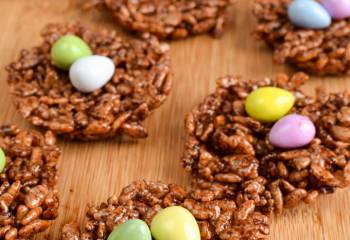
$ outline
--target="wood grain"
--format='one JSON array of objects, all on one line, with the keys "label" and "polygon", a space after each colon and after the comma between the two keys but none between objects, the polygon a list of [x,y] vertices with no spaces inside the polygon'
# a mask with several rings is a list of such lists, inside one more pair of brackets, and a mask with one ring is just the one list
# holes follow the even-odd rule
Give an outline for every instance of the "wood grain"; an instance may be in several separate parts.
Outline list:
[{"label": "wood grain", "polygon": [[[87,143],[58,141],[63,153],[60,165],[59,189],[61,198],[60,216],[49,232],[48,239],[59,239],[59,233],[62,225],[74,219],[82,221],[86,204],[91,201],[102,202],[114,193],[118,193],[122,187],[137,179],[151,179],[188,185],[189,177],[179,164],[183,148],[185,135],[183,127],[184,114],[215,89],[215,78],[228,74],[240,74],[248,77],[259,78],[270,76],[282,71],[292,72],[296,70],[286,66],[277,66],[272,63],[271,51],[262,44],[258,44],[251,36],[254,21],[250,8],[253,1],[242,0],[230,10],[231,20],[223,39],[212,39],[208,35],[171,43],[171,51],[174,74],[174,85],[171,95],[163,106],[147,122],[150,135],[146,140],[136,141],[122,138],[115,140]],[[31,127],[26,124],[15,110],[6,83],[6,74],[3,68],[17,57],[21,49],[33,46],[40,41],[39,31],[47,22],[65,22],[77,19],[99,28],[115,29],[116,27],[108,14],[96,11],[82,12],[79,7],[82,2],[63,0],[0,0],[0,21],[1,25],[0,44],[1,57],[0,62],[1,71],[0,76],[0,123],[14,123],[27,127]],[[275,218],[272,227],[271,239],[277,240],[308,239],[345,240],[350,238],[350,190],[340,190],[335,195],[322,197],[312,206],[301,206]],[[346,77],[338,78],[315,78],[305,88],[311,93],[314,86],[321,84],[334,91],[344,90],[350,86]],[[43,235],[36,239],[44,239]]]}]

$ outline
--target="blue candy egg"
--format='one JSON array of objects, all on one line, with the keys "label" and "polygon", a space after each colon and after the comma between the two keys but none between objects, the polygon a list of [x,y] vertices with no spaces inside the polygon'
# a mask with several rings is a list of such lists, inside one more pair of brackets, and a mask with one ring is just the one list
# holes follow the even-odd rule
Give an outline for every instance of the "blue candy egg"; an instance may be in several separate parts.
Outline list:
[{"label": "blue candy egg", "polygon": [[295,0],[289,5],[288,10],[288,16],[291,22],[296,26],[311,29],[323,29],[329,27],[331,24],[332,20],[331,16],[323,6],[317,2],[313,0]]}]

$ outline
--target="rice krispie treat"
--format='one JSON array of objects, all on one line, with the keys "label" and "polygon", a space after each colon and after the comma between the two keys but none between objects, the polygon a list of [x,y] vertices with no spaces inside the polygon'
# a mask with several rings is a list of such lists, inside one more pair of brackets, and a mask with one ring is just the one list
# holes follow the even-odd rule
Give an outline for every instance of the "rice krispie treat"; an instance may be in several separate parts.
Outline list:
[{"label": "rice krispie treat", "polygon": [[78,23],[68,24],[69,25],[54,24],[48,25],[42,32],[43,41],[41,45],[21,52],[19,59],[7,66],[9,86],[17,107],[22,116],[35,126],[50,130],[69,139],[90,140],[111,137],[123,134],[136,138],[147,138],[147,130],[143,125],[143,121],[157,108],[164,102],[171,89],[172,77],[170,70],[170,61],[168,51],[168,45],[160,43],[156,38],[146,34],[139,40],[123,40],[115,32],[103,31],[93,31]]},{"label": "rice krispie treat", "polygon": [[[302,69],[309,72],[321,75],[339,75],[348,74],[350,69],[350,39],[348,31],[348,27],[350,20],[350,10],[348,18],[335,19],[331,22],[331,17],[322,6],[315,6],[320,4],[314,0],[310,3],[303,3],[298,0],[256,0],[253,7],[253,12],[257,20],[257,25],[255,29],[255,33],[258,39],[266,42],[274,50],[274,61],[277,63],[289,62]],[[333,1],[333,4],[341,4],[342,1]],[[305,6],[297,6],[291,8],[292,4],[297,5],[305,4]],[[324,4],[333,0],[323,0]],[[323,26],[317,26],[320,24],[326,24]],[[318,9],[314,11],[313,8]]]},{"label": "rice krispie treat", "polygon": [[105,239],[108,237],[115,227],[131,219],[142,219],[150,226],[153,219],[162,209],[172,206],[181,206],[190,211],[196,219],[200,229],[200,235],[202,240],[227,239],[242,239],[246,240],[257,239],[268,239],[270,221],[269,216],[260,212],[252,207],[252,201],[246,201],[241,203],[237,203],[233,200],[219,197],[206,202],[204,195],[210,195],[212,190],[207,190],[202,193],[203,199],[194,198],[192,192],[188,192],[182,187],[172,184],[166,184],[158,182],[142,181],[137,181],[129,186],[125,187],[120,195],[110,197],[107,202],[99,205],[92,204],[87,207],[86,221],[84,227],[81,231],[75,223],[65,225],[62,232],[62,240]]},{"label": "rice krispie treat", "polygon": [[[274,213],[282,213],[283,209],[297,206],[300,202],[313,203],[319,195],[332,193],[338,188],[347,187],[350,183],[350,163],[349,159],[350,137],[350,92],[328,93],[318,88],[315,97],[306,96],[301,89],[302,84],[310,78],[301,72],[289,77],[284,74],[279,74],[273,79],[249,80],[236,76],[229,76],[217,79],[217,90],[207,97],[186,116],[186,130],[188,135],[182,163],[192,176],[191,189],[187,192],[181,187],[175,185],[145,181],[138,181],[125,188],[120,196],[112,196],[107,202],[100,205],[92,204],[88,206],[84,228],[80,230],[76,223],[66,224],[61,234],[64,240],[95,239],[119,240],[131,234],[139,238],[165,240],[171,239],[210,240],[230,239],[245,240],[269,239],[270,216]],[[191,214],[195,223],[188,224],[188,219],[178,208],[174,210],[173,206],[180,207]],[[179,234],[184,229],[189,229],[188,235],[183,238]],[[195,234],[196,225],[200,234]]]},{"label": "rice krispie treat", "polygon": [[160,38],[171,38],[175,39],[184,38],[194,35],[206,33],[210,33],[216,37],[221,36],[224,30],[224,24],[226,20],[226,10],[236,0],[147,0],[137,1],[123,0],[92,0],[85,3],[85,8],[90,8],[98,5],[102,5],[108,9],[119,24],[127,30],[140,34],[148,32],[155,35]]},{"label": "rice krispie treat", "polygon": [[[236,197],[242,194],[245,199],[253,199],[259,207],[264,203],[267,209],[274,210],[280,213],[285,208],[296,206],[301,201],[308,203],[312,202],[321,194],[334,192],[338,188],[346,187],[350,182],[350,164],[349,160],[350,152],[350,126],[349,122],[350,108],[350,93],[327,93],[321,89],[317,90],[316,97],[306,96],[299,88],[309,77],[299,72],[290,78],[283,74],[277,75],[275,79],[266,78],[260,81],[248,80],[235,76],[222,77],[218,79],[216,92],[211,94],[186,117],[186,129],[188,134],[185,153],[183,157],[183,164],[188,171],[208,182],[214,181],[232,188],[238,193],[232,194]],[[288,117],[301,115],[309,119],[316,127],[316,135],[301,147],[281,147],[272,144],[271,138],[274,126],[278,123],[259,121],[249,115],[246,110],[248,98],[251,93],[260,89],[271,89],[270,86],[287,90],[295,96],[295,105],[290,109]],[[293,142],[293,138],[302,137],[308,129],[304,122],[296,120],[282,128],[283,135],[279,136],[279,143],[285,140]],[[279,110],[270,103],[268,107],[275,112]],[[294,123],[301,125],[300,129],[292,128]],[[299,131],[300,136],[292,136]],[[289,127],[294,131],[288,133]],[[254,186],[254,191],[248,190]]]},{"label": "rice krispie treat", "polygon": [[0,146],[1,154],[0,159],[5,158],[4,166],[1,161],[0,186],[0,238],[5,240],[28,239],[32,239],[35,235],[48,229],[52,222],[58,215],[59,199],[56,187],[57,175],[57,162],[60,155],[60,151],[56,145],[56,140],[51,132],[46,132],[44,136],[39,132],[32,130],[22,130],[13,125],[0,126]]}]

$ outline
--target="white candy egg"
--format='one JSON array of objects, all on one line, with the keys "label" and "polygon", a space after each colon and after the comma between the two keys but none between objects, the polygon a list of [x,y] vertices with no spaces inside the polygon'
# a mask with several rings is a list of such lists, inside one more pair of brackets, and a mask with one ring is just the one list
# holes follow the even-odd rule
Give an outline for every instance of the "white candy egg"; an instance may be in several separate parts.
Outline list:
[{"label": "white candy egg", "polygon": [[82,92],[89,93],[101,88],[110,81],[113,76],[115,71],[115,67],[114,62],[109,58],[104,56],[94,55],[93,56],[89,56],[81,58],[74,62],[70,68],[69,72],[69,76],[72,84],[76,89]]}]

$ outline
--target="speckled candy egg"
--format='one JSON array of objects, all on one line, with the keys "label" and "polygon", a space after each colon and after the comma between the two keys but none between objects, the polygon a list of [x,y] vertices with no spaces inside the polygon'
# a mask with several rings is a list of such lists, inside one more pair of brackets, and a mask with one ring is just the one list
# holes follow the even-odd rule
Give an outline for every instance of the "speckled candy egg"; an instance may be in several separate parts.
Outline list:
[{"label": "speckled candy egg", "polygon": [[134,220],[129,220],[125,222],[125,223],[118,226],[109,236],[107,240],[152,240],[151,232],[150,231],[148,226],[144,221],[137,219],[132,219]]},{"label": "speckled candy egg", "polygon": [[306,145],[310,143],[313,139],[315,137],[316,131],[315,127],[313,123],[308,117],[296,114],[290,114],[281,119],[277,122],[273,126],[269,134],[269,140],[271,144],[277,147],[287,149],[298,148]]},{"label": "speckled candy egg", "polygon": [[293,106],[295,99],[293,94],[283,89],[275,87],[261,87],[249,94],[246,100],[245,104],[245,108],[248,115],[257,120],[264,122],[273,122],[278,120],[288,113]]},{"label": "speckled candy egg", "polygon": [[186,209],[182,207],[178,206],[173,206],[164,209],[157,213],[152,221],[151,226],[151,231],[153,236],[155,240],[199,240],[201,239],[198,225],[195,219],[191,213]]},{"label": "speckled candy egg", "polygon": [[330,14],[326,10],[321,4],[313,0],[295,0],[289,5],[288,10],[288,16],[291,22],[295,25],[299,27],[311,29],[322,29],[326,28],[330,26],[332,21]]},{"label": "speckled candy egg", "polygon": [[330,14],[332,17],[333,18],[338,20],[340,19],[349,18],[350,16],[350,0],[320,0],[321,3]]},{"label": "speckled candy egg", "polygon": [[87,93],[92,92],[103,87],[113,76],[115,71],[115,67],[114,63],[110,58],[102,56],[94,55],[93,56],[83,57],[76,61],[71,67],[69,72],[69,76],[72,84],[77,90]]},{"label": "speckled candy egg", "polygon": [[80,37],[73,35],[65,35],[58,39],[54,44],[51,49],[51,57],[54,64],[58,67],[64,70],[69,70],[70,66],[77,60],[81,58],[87,56],[91,56],[92,52],[89,46]]}]

